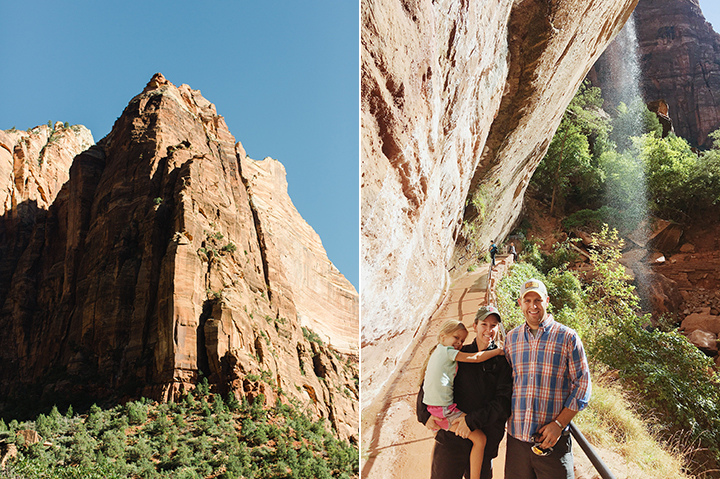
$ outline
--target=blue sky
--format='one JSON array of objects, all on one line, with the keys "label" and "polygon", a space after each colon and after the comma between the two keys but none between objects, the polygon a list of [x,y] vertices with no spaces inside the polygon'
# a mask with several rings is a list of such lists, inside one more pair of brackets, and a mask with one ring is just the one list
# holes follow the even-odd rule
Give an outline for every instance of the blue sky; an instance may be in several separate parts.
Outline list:
[{"label": "blue sky", "polygon": [[25,129],[53,120],[88,126],[96,141],[108,134],[130,99],[140,92],[156,71],[176,85],[187,83],[216,105],[219,114],[224,116],[230,130],[251,158],[259,160],[267,156],[280,160],[286,168],[290,196],[300,213],[320,236],[331,261],[358,288],[359,209],[359,2],[334,0],[220,1],[211,2],[126,0],[121,2],[81,0],[52,1],[36,0],[32,2],[0,2],[0,44],[4,58],[0,84],[0,129]]},{"label": "blue sky", "polygon": [[707,21],[713,25],[713,29],[720,34],[720,2],[717,0],[699,0],[700,7]]}]

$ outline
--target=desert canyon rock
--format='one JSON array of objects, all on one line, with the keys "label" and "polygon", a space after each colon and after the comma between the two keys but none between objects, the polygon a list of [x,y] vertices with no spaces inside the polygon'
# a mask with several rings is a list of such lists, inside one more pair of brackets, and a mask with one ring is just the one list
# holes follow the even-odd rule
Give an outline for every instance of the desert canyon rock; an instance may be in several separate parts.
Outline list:
[{"label": "desert canyon rock", "polygon": [[371,403],[390,376],[420,326],[429,318],[448,283],[448,274],[464,221],[472,220],[480,245],[508,234],[520,212],[525,189],[578,85],[607,45],[625,24],[637,0],[573,0],[558,2],[539,0],[472,2],[457,0],[363,0],[361,18],[361,189],[362,377],[363,407]]},{"label": "desert canyon rock", "polygon": [[[319,236],[300,216],[287,193],[287,184],[285,170],[281,162],[268,158],[258,162],[241,155],[243,175],[247,180],[253,201],[266,231],[279,252],[282,265],[290,285],[303,285],[303,288],[294,288],[293,294],[300,324],[318,333],[324,341],[340,351],[358,354],[358,329],[359,299],[356,291],[328,259]],[[328,316],[334,320],[327,321]]]},{"label": "desert canyon rock", "polygon": [[[45,402],[64,400],[146,397],[170,400],[205,376],[218,391],[253,398],[263,393],[269,405],[283,396],[301,400],[310,415],[327,418],[342,438],[357,437],[359,424],[358,297],[354,288],[327,259],[319,238],[298,214],[288,196],[283,167],[275,160],[251,161],[212,104],[187,85],[177,87],[157,73],[139,95],[132,99],[108,136],[88,148],[92,141],[80,136],[66,143],[52,161],[67,160],[65,181],[58,172],[49,178],[35,171],[24,175],[37,183],[22,197],[17,165],[12,176],[6,175],[7,163],[39,162],[36,150],[18,149],[21,140],[14,132],[0,134],[2,179],[0,193],[11,198],[0,224],[0,233],[13,244],[11,269],[1,276],[0,397]],[[22,204],[35,203],[39,213],[21,235],[14,222]]]},{"label": "desert canyon rock", "polygon": [[640,0],[635,13],[641,60],[643,94],[646,101],[663,100],[668,103],[669,113],[676,133],[697,147],[710,148],[713,143],[708,134],[720,128],[720,111],[717,98],[720,91],[720,36],[704,18],[698,0]]},{"label": "desert canyon rock", "polygon": [[[720,36],[704,18],[698,0],[639,0],[634,14],[642,75],[640,80],[645,102],[665,102],[675,133],[686,139],[695,147],[710,148],[713,144],[708,134],[720,128],[720,110],[716,99],[720,90]],[[599,60],[591,76],[594,83],[607,93],[605,98],[611,98],[616,88],[617,75],[613,75],[613,53],[610,49]]]}]

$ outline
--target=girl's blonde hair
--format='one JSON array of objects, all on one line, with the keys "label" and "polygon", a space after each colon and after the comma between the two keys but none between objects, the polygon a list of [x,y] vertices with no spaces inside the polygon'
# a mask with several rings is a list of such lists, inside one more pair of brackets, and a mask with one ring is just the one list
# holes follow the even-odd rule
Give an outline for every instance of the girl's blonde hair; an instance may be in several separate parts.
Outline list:
[{"label": "girl's blonde hair", "polygon": [[[467,331],[466,326],[462,322],[458,320],[451,319],[444,322],[441,327],[437,337],[438,339],[438,344],[440,344],[443,336],[449,335],[459,330]],[[420,380],[420,384],[423,384],[425,375],[429,361],[431,355],[437,345],[431,348],[428,354],[423,366],[421,370]]]},{"label": "girl's blonde hair", "polygon": [[440,331],[438,333],[438,343],[440,343],[443,337],[451,334],[459,330],[467,331],[466,326],[462,322],[458,320],[451,319],[444,322],[441,327]]}]

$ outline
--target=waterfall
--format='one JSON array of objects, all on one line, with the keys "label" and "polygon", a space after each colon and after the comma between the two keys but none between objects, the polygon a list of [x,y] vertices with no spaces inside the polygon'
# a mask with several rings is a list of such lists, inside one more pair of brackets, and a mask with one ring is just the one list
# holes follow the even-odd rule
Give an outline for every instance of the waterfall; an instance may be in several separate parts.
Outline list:
[{"label": "waterfall", "polygon": [[[613,122],[613,136],[617,144],[618,153],[629,161],[618,162],[625,168],[617,173],[621,180],[607,182],[606,203],[619,209],[624,213],[625,219],[622,227],[636,230],[631,236],[632,240],[644,247],[650,234],[647,219],[647,193],[645,171],[641,159],[632,151],[630,138],[642,136],[644,127],[642,113],[645,107],[640,86],[641,74],[638,42],[633,14],[604,54],[606,65],[606,89],[603,94],[611,109],[616,109],[615,115],[623,117]],[[623,204],[618,203],[621,196],[624,200]]]},{"label": "waterfall", "polygon": [[641,74],[639,56],[639,51],[634,18],[632,14],[622,30],[608,47],[604,55],[610,67],[612,78],[612,86],[608,92],[604,92],[606,98],[616,107],[621,101],[628,105],[642,96],[639,85]]},{"label": "waterfall", "polygon": [[[640,248],[626,257],[630,261],[624,264],[633,271],[641,302],[647,307],[648,288],[650,280],[650,271],[641,259],[651,233],[647,201],[647,189],[645,169],[642,159],[632,146],[631,137],[640,137],[644,132],[643,115],[645,105],[640,86],[642,72],[640,68],[639,48],[633,14],[608,49],[606,61],[608,84],[612,86],[607,92],[603,91],[605,98],[610,104],[610,111],[615,108],[612,135],[617,145],[617,159],[613,178],[606,181],[605,203],[619,210],[622,217],[620,227],[626,237]],[[632,248],[636,245],[626,244]]]}]

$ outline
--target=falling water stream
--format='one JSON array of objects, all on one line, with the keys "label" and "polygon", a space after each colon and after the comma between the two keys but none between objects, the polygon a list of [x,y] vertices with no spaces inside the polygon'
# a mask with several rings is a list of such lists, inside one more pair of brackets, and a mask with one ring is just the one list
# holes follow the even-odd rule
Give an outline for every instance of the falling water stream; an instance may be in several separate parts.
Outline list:
[{"label": "falling water stream", "polygon": [[[609,84],[613,86],[602,93],[613,108],[622,109],[622,103],[628,108],[629,112],[624,122],[614,122],[614,136],[627,140],[632,137],[640,137],[643,132],[643,121],[641,110],[645,105],[640,86],[641,74],[638,40],[636,33],[634,15],[632,15],[616,38],[608,48],[605,54],[609,69]],[[630,194],[630,207],[625,210],[627,220],[623,227],[634,231],[627,236],[640,247],[645,247],[650,236],[650,230],[648,222],[647,193],[645,169],[641,158],[630,150],[624,153],[631,155],[632,160],[628,162],[628,171],[623,171],[624,181],[631,181],[631,188],[624,188],[624,195]],[[605,202],[609,205],[616,205],[620,192],[615,190],[612,182],[608,182],[609,186],[605,194]],[[638,286],[643,290],[646,282],[645,268],[638,264],[634,269]],[[622,148],[618,144],[618,153],[623,153]]]}]

